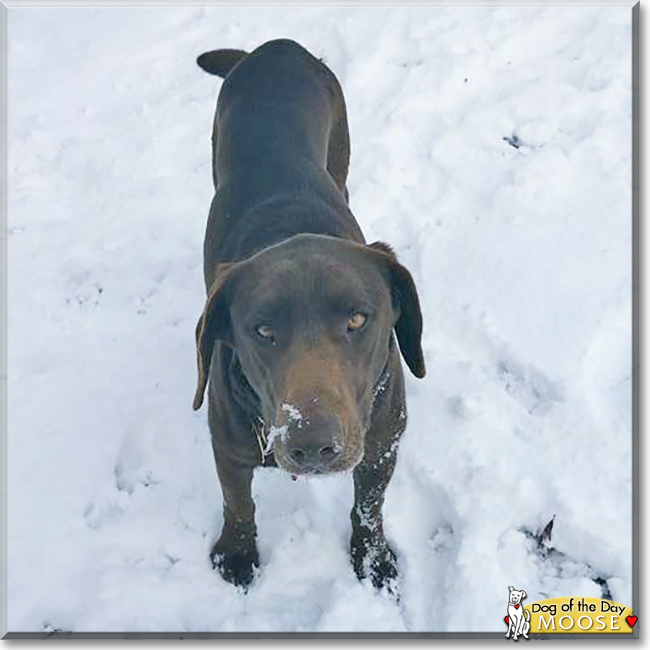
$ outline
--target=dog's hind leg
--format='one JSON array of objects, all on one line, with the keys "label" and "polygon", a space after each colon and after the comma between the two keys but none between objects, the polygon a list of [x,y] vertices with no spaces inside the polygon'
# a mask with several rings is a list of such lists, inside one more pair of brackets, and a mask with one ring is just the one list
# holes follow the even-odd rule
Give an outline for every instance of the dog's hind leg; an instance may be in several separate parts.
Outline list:
[{"label": "dog's hind leg", "polygon": [[327,170],[334,180],[337,186],[348,202],[348,193],[346,182],[348,174],[350,153],[350,147],[348,127],[346,109],[343,97],[341,93],[336,112],[328,146]]},{"label": "dog's hind leg", "polygon": [[346,107],[344,97],[337,80],[333,77],[333,82],[335,89],[335,97],[333,123],[328,144],[327,170],[334,180],[339,189],[349,204],[349,196],[346,184],[349,169],[350,145]]},{"label": "dog's hind leg", "polygon": [[[220,77],[225,78],[236,65],[249,55],[246,51],[233,49],[220,49],[203,53],[197,59],[197,64],[206,72]],[[218,187],[218,180],[216,167],[216,156],[218,136],[218,116],[215,114],[212,137],[212,158],[213,180],[215,191]]]}]

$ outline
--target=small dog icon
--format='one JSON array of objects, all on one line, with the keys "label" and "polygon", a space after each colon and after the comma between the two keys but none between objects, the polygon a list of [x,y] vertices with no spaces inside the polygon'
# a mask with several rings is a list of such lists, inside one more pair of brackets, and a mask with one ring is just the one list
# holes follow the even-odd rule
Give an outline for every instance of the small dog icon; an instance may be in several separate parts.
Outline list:
[{"label": "small dog icon", "polygon": [[524,638],[528,639],[528,633],[530,629],[530,615],[523,607],[521,602],[527,595],[525,591],[521,590],[517,590],[513,587],[509,585],[509,600],[507,612],[508,626],[508,631],[505,637],[509,638],[512,632],[514,641],[518,641],[518,635],[521,634]]}]

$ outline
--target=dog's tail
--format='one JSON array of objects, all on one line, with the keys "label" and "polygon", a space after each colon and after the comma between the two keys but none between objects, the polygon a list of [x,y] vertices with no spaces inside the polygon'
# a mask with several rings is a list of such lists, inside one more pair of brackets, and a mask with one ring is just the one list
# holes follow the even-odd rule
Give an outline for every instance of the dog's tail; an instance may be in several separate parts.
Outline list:
[{"label": "dog's tail", "polygon": [[233,49],[220,49],[212,51],[206,52],[200,55],[197,59],[197,63],[205,72],[225,78],[234,66],[249,54],[245,51]]}]

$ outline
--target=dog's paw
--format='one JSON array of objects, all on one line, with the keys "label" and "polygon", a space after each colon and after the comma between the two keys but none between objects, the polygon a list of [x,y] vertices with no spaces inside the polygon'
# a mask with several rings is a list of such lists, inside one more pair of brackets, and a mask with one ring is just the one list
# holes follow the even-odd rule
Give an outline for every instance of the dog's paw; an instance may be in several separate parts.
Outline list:
[{"label": "dog's paw", "polygon": [[398,575],[396,555],[386,542],[378,544],[373,544],[367,540],[357,542],[353,539],[351,543],[351,559],[356,575],[360,580],[369,579],[374,588],[380,590],[386,590],[390,595],[399,600]]},{"label": "dog's paw", "polygon": [[246,590],[252,582],[255,576],[256,569],[259,568],[259,555],[257,549],[245,552],[233,552],[229,553],[220,551],[216,543],[211,553],[211,557],[214,568],[218,570],[224,580],[238,587],[242,587]]}]

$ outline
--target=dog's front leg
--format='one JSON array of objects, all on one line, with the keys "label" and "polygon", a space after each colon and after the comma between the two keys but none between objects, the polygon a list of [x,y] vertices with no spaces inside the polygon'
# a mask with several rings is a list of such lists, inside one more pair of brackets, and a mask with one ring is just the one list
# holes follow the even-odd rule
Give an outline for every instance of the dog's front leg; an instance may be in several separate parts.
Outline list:
[{"label": "dog's front leg", "polygon": [[396,595],[397,562],[395,554],[388,544],[384,535],[382,509],[386,488],[393,473],[396,459],[396,452],[386,452],[386,456],[381,456],[376,462],[363,461],[354,469],[355,500],[351,515],[352,527],[351,546],[351,557],[355,572],[360,579],[369,578],[375,588],[380,589],[384,587]]},{"label": "dog's front leg", "polygon": [[517,624],[515,631],[514,641],[515,640],[517,640],[518,636],[523,634],[524,633],[525,615],[523,611],[523,607],[522,605],[522,610],[521,617],[518,619]]},{"label": "dog's front leg", "polygon": [[256,544],[255,506],[252,498],[251,487],[253,475],[253,467],[233,462],[231,459],[222,457],[215,451],[217,470],[222,488],[224,508],[224,523],[220,538],[212,548],[211,557],[214,565],[220,572],[224,579],[238,586],[247,586],[253,581],[255,568],[259,566],[259,556]]}]

